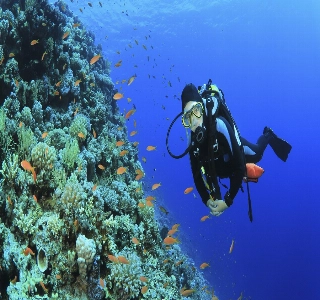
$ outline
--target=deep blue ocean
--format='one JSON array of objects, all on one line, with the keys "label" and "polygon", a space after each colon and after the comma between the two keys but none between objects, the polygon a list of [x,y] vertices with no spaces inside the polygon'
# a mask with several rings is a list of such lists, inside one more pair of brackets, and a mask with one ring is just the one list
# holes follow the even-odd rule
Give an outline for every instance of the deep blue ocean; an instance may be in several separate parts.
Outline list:
[{"label": "deep blue ocean", "polygon": [[[65,2],[84,25],[95,34],[97,44],[101,44],[103,57],[111,62],[111,76],[117,90],[124,93],[124,98],[118,101],[120,113],[128,112],[135,104],[136,112],[127,122],[128,133],[136,129],[138,134],[128,139],[132,141],[139,141],[139,159],[146,158],[146,163],[142,162],[146,174],[144,186],[147,195],[157,196],[156,207],[163,206],[168,210],[169,224],[180,223],[179,236],[182,249],[195,261],[196,267],[205,261],[211,266],[203,270],[204,275],[213,287],[220,300],[237,299],[243,292],[243,299],[266,300],[283,300],[320,299],[320,222],[319,177],[320,163],[319,152],[320,104],[320,4],[319,0],[265,1],[244,0],[206,1],[150,1],[146,0],[132,1],[99,1],[93,0],[91,8],[86,1]],[[278,136],[290,142],[293,148],[286,163],[277,158],[271,148],[267,148],[259,165],[266,171],[257,184],[251,183],[250,188],[253,213],[253,223],[248,218],[247,193],[238,193],[233,205],[218,218],[212,217],[201,223],[200,218],[210,213],[195,190],[186,196],[183,190],[194,185],[188,156],[178,160],[171,158],[168,154],[165,143],[168,127],[175,116],[181,112],[181,92],[185,84],[192,82],[197,86],[207,82],[209,78],[223,90],[228,105],[242,135],[251,142],[255,142],[262,133],[264,126],[270,126]],[[187,147],[186,131],[179,120],[174,125],[169,141],[174,154],[181,154]],[[121,81],[135,75],[137,79],[129,86]],[[151,191],[152,184],[161,182],[161,187],[155,191]],[[232,239],[235,243],[233,252],[229,255],[229,249]],[[150,152],[145,149],[150,145],[156,146],[156,150]],[[122,59],[121,67],[113,66]]]}]

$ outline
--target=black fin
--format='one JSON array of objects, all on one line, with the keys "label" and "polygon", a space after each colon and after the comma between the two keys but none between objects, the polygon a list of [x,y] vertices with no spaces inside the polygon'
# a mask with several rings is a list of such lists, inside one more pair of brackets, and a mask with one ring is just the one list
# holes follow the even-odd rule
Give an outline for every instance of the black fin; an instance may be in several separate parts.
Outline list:
[{"label": "black fin", "polygon": [[289,143],[282,139],[275,136],[269,142],[269,144],[275,153],[282,161],[286,162],[287,159],[292,147]]}]

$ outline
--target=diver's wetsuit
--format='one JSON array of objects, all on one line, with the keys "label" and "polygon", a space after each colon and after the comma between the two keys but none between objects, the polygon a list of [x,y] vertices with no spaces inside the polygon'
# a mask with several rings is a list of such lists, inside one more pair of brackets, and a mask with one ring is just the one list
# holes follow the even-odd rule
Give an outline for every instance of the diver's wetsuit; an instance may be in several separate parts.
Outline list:
[{"label": "diver's wetsuit", "polygon": [[[245,163],[243,157],[242,151],[232,128],[225,118],[221,117],[216,117],[216,132],[218,143],[218,149],[215,153],[215,169],[217,177],[224,178],[230,178],[230,190],[226,193],[231,200],[231,205],[241,185],[245,172]],[[206,187],[201,175],[201,167],[203,166],[205,171],[206,177],[210,176],[210,170],[208,162],[208,142],[206,138],[203,143],[188,153],[190,154],[191,166],[195,185],[201,197],[204,204],[206,204],[209,199],[209,192]],[[241,137],[241,142],[244,147],[246,163],[255,163],[261,160],[264,151],[268,143],[269,138],[263,135],[258,138],[257,144],[253,144]],[[219,186],[211,193],[214,199],[222,199]]]}]

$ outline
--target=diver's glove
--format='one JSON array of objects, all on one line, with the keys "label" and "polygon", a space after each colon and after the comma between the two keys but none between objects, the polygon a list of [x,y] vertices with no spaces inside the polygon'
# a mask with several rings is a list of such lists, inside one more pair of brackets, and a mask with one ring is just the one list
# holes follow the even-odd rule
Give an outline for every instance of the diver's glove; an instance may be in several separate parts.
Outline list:
[{"label": "diver's glove", "polygon": [[209,199],[207,202],[207,206],[208,206],[210,210],[212,215],[216,216],[220,216],[228,207],[224,200],[215,200]]}]

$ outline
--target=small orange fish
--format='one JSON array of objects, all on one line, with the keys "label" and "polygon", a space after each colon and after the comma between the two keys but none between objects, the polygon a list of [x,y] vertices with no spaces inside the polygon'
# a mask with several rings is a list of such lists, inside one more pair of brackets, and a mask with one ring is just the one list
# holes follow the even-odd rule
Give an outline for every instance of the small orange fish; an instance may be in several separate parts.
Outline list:
[{"label": "small orange fish", "polygon": [[121,141],[117,141],[116,144],[116,146],[120,147],[120,146],[124,145],[125,142]]},{"label": "small orange fish", "polygon": [[148,291],[148,287],[147,286],[143,286],[141,289],[141,293],[144,294]]},{"label": "small orange fish", "polygon": [[124,95],[121,93],[116,93],[113,97],[114,100],[118,100],[122,99]]},{"label": "small orange fish", "polygon": [[124,174],[126,172],[127,168],[125,167],[119,167],[117,170],[117,174],[120,175]]},{"label": "small orange fish", "polygon": [[59,91],[54,91],[54,95],[57,96],[60,94]]},{"label": "small orange fish", "polygon": [[148,280],[149,279],[143,276],[140,276],[140,280],[143,282],[147,282]]},{"label": "small orange fish", "polygon": [[40,281],[40,284],[43,289],[45,293],[48,293],[49,290],[47,289],[42,281]]},{"label": "small orange fish", "polygon": [[46,54],[49,54],[45,51],[42,55],[41,61],[42,60],[43,61]]},{"label": "small orange fish", "polygon": [[49,132],[44,132],[43,134],[42,132],[42,137],[43,139],[47,137],[48,133]]},{"label": "small orange fish", "polygon": [[130,134],[130,136],[133,136],[137,134],[139,132],[137,131],[131,131]]},{"label": "small orange fish", "polygon": [[56,274],[56,279],[59,280],[63,277],[59,274]]},{"label": "small orange fish", "polygon": [[171,236],[177,232],[179,230],[175,229],[170,229],[167,234],[167,236]]},{"label": "small orange fish", "polygon": [[92,191],[95,191],[96,190],[98,185],[96,184],[92,187]]},{"label": "small orange fish", "polygon": [[184,296],[188,296],[196,291],[194,290],[196,289],[188,289],[190,290],[185,290],[181,292],[181,295]]},{"label": "small orange fish", "polygon": [[15,56],[15,54],[11,52],[10,54],[9,52],[9,58],[11,58]]},{"label": "small orange fish", "polygon": [[133,143],[133,147],[134,145],[135,147],[140,143],[136,141],[136,142]]},{"label": "small orange fish", "polygon": [[30,44],[33,45],[35,45],[39,43],[39,40],[32,40]]},{"label": "small orange fish", "polygon": [[128,86],[132,84],[132,83],[135,79],[135,78],[138,76],[135,75],[131,76],[128,80],[127,86],[128,84]]},{"label": "small orange fish", "polygon": [[125,119],[127,119],[133,115],[135,113],[136,109],[132,109],[128,111],[125,116]]},{"label": "small orange fish", "polygon": [[119,262],[117,257],[116,257],[112,255],[108,255],[109,260],[115,263],[118,263]]},{"label": "small orange fish", "polygon": [[146,201],[152,201],[156,199],[156,198],[152,196],[148,196],[144,199],[146,199]]},{"label": "small orange fish", "polygon": [[146,201],[146,205],[149,207],[153,207],[153,203],[150,201]]},{"label": "small orange fish", "polygon": [[73,26],[73,28],[79,27],[80,25],[80,23],[74,23]]},{"label": "small orange fish", "polygon": [[33,197],[36,203],[37,202],[38,202],[36,195],[33,195]]},{"label": "small orange fish", "polygon": [[123,256],[119,256],[117,257],[119,262],[123,264],[130,264],[130,262]]},{"label": "small orange fish", "polygon": [[175,266],[178,266],[183,263],[183,260],[181,260],[177,262],[176,261]]},{"label": "small orange fish", "polygon": [[60,81],[56,83],[55,86],[58,87],[60,86],[62,81]]},{"label": "small orange fish", "polygon": [[145,204],[141,202],[139,202],[138,205],[138,207],[143,208],[145,207]]},{"label": "small orange fish", "polygon": [[10,280],[11,283],[14,284],[17,282],[17,276],[15,276],[14,279]]},{"label": "small orange fish", "polygon": [[78,86],[82,81],[83,80],[79,79],[74,83],[74,86]]},{"label": "small orange fish", "polygon": [[232,240],[231,245],[229,251],[229,253],[230,255],[233,251],[234,247],[234,242],[235,244],[234,240]]},{"label": "small orange fish", "polygon": [[24,170],[32,172],[33,170],[34,172],[34,167],[32,167],[32,166],[28,161],[24,160],[22,162],[21,160],[21,165]]},{"label": "small orange fish", "polygon": [[122,60],[119,60],[115,65],[115,67],[120,67],[122,64]]},{"label": "small orange fish", "polygon": [[8,203],[11,205],[13,205],[12,201],[9,195],[7,198]]},{"label": "small orange fish", "polygon": [[105,170],[105,167],[101,164],[99,164],[98,167],[99,169],[104,170]]},{"label": "small orange fish", "polygon": [[164,244],[169,245],[171,245],[179,242],[177,238],[172,238],[174,237],[167,236],[164,240]]},{"label": "small orange fish", "polygon": [[203,222],[209,218],[211,216],[208,215],[203,216],[200,220],[202,222]]},{"label": "small orange fish", "polygon": [[205,262],[200,265],[200,269],[204,269],[210,266],[208,263]]},{"label": "small orange fish", "polygon": [[193,189],[193,187],[188,187],[190,188],[186,188],[184,191],[184,194],[189,194]]},{"label": "small orange fish", "polygon": [[64,33],[62,37],[62,39],[64,39],[68,37],[70,33],[69,31],[68,31]]},{"label": "small orange fish", "polygon": [[132,241],[134,244],[139,245],[140,244],[139,240],[135,237],[134,238],[133,236]]},{"label": "small orange fish", "polygon": [[79,137],[83,139],[85,138],[85,135],[81,132],[79,132],[78,134],[78,138]]},{"label": "small orange fish", "polygon": [[99,57],[103,57],[99,54],[97,55],[96,55],[93,57],[92,58],[90,61],[90,65],[94,64],[96,62],[101,58]]},{"label": "small orange fish", "polygon": [[181,225],[179,224],[174,224],[172,227],[172,229],[179,229],[177,228]]},{"label": "small orange fish", "polygon": [[161,185],[161,183],[156,183],[152,185],[152,190],[154,190],[160,187]]},{"label": "small orange fish", "polygon": [[127,150],[122,150],[120,153],[120,155],[121,157],[125,155],[130,151]]},{"label": "small orange fish", "polygon": [[105,286],[105,280],[101,278],[100,277],[99,282],[101,287],[104,288]]},{"label": "small orange fish", "polygon": [[92,129],[93,137],[96,138],[97,138],[97,135],[95,130],[94,129],[93,127]]},{"label": "small orange fish", "polygon": [[35,254],[32,250],[31,248],[27,247],[23,252],[24,255],[26,256],[30,254],[34,256]]},{"label": "small orange fish", "polygon": [[156,150],[156,146],[149,146],[145,149],[148,151],[152,151]]}]

